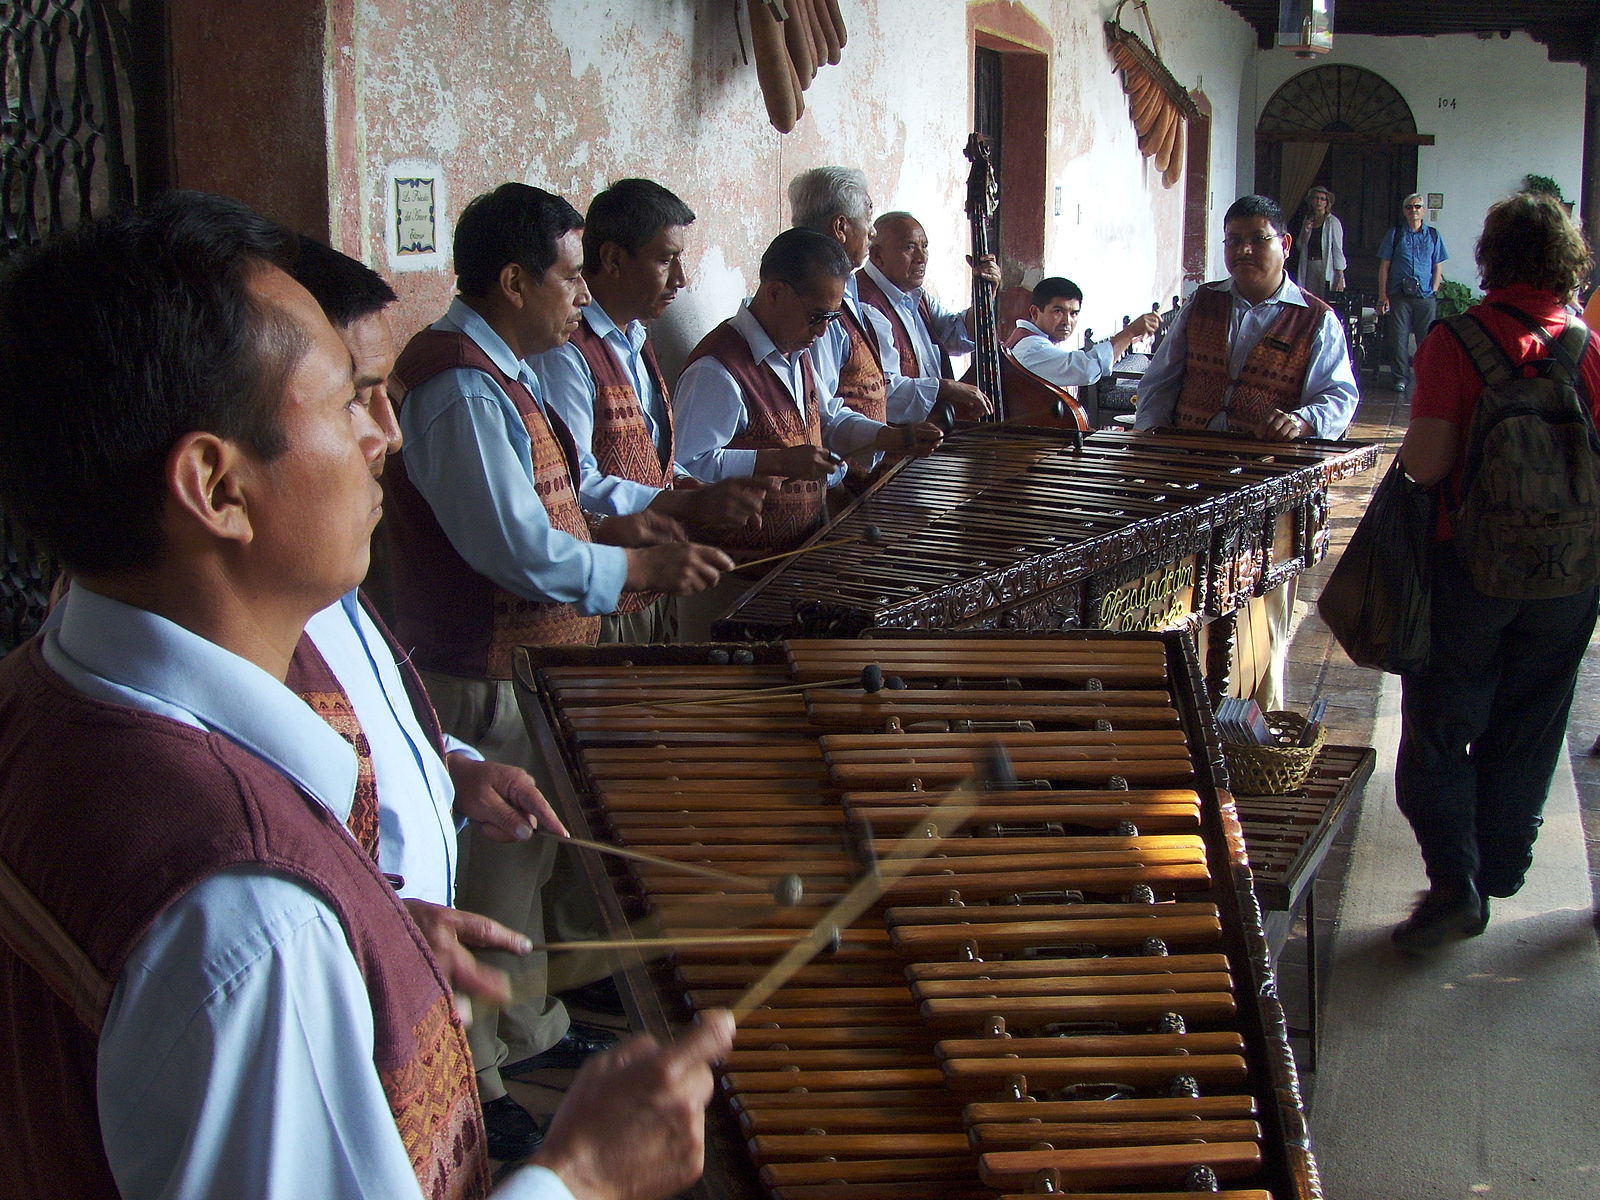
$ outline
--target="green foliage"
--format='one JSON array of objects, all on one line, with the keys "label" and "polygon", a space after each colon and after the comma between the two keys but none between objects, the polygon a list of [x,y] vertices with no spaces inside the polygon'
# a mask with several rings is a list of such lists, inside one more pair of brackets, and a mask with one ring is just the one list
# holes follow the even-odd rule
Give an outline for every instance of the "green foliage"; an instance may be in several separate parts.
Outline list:
[{"label": "green foliage", "polygon": [[1436,292],[1437,302],[1436,316],[1440,318],[1457,315],[1483,298],[1475,293],[1466,284],[1443,278]]},{"label": "green foliage", "polygon": [[1551,195],[1558,200],[1564,200],[1560,185],[1550,177],[1534,174],[1525,175],[1524,190],[1531,193]]}]

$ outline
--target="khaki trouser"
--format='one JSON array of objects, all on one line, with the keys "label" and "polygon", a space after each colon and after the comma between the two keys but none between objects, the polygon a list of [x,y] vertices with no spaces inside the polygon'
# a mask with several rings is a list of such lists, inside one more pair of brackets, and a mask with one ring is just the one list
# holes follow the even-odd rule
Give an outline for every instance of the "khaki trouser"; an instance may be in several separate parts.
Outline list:
[{"label": "khaki trouser", "polygon": [[[468,1033],[481,1099],[486,1102],[507,1094],[498,1068],[548,1049],[564,1037],[571,1022],[563,1004],[548,994],[548,955],[538,951],[524,958],[503,952],[480,952],[483,961],[512,973],[518,997],[499,1011],[475,1004],[475,1019]],[[537,836],[520,843],[496,843],[471,826],[461,836],[461,857],[456,900],[458,909],[484,914],[538,942],[546,941],[543,889],[551,877],[557,843]],[[471,679],[431,672],[421,673],[445,731],[475,747],[487,759],[527,769],[543,791],[548,787],[549,768],[535,753],[517,705],[511,682]]]},{"label": "khaki trouser", "polygon": [[685,643],[712,641],[711,624],[726,615],[741,595],[755,585],[755,580],[730,573],[723,576],[720,582],[711,588],[694,595],[678,598],[678,641]]},{"label": "khaki trouser", "polygon": [[663,594],[646,608],[634,613],[613,613],[602,616],[598,644],[662,644],[676,641],[678,632],[677,599]]}]

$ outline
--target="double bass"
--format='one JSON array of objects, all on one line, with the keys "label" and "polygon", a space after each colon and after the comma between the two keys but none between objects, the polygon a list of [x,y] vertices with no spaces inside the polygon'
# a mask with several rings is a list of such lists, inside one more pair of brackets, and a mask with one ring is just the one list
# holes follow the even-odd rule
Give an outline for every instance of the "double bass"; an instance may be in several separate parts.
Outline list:
[{"label": "double bass", "polygon": [[[975,349],[972,368],[965,382],[973,382],[993,402],[997,421],[1061,427],[1084,432],[1094,429],[1087,413],[1069,390],[1044,379],[1023,367],[999,341],[995,293],[988,280],[974,277],[972,306]],[[992,166],[988,138],[973,132],[964,151],[971,164],[967,186],[966,212],[971,224],[972,252],[975,261],[993,252],[989,238],[989,224],[998,208],[999,190]]]}]

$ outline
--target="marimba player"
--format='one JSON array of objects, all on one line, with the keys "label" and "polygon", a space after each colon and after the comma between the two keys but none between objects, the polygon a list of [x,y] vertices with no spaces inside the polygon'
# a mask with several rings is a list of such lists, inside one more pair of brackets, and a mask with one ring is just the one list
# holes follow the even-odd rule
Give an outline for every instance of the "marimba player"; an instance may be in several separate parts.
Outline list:
[{"label": "marimba player", "polygon": [[1082,307],[1083,293],[1076,283],[1063,277],[1050,277],[1042,280],[1033,288],[1028,319],[1019,321],[1005,342],[1020,366],[1061,387],[1094,384],[1108,373],[1135,340],[1154,334],[1161,324],[1158,313],[1144,313],[1127,323],[1120,332],[1081,350],[1071,350],[1067,345]]},{"label": "marimba player", "polygon": [[[647,179],[624,179],[601,192],[590,202],[583,229],[583,277],[590,296],[570,341],[527,360],[547,402],[564,421],[576,445],[580,467],[577,495],[585,512],[599,516],[624,516],[648,510],[685,522],[699,539],[716,545],[721,531],[760,523],[761,506],[777,480],[762,477],[725,479],[708,487],[679,487],[686,474],[676,461],[670,394],[649,339],[649,325],[664,315],[688,281],[682,258],[694,211],[664,186]],[[637,644],[672,641],[676,632],[675,607],[670,595],[634,592],[624,594],[616,612],[602,616],[599,641]]]},{"label": "marimba player", "polygon": [[[0,667],[0,857],[9,875],[0,943],[0,1112],[12,1141],[0,1163],[0,1192],[17,1197],[182,1194],[363,1196],[486,1195],[490,1189],[468,1055],[448,988],[374,862],[342,829],[358,773],[350,746],[281,682],[307,620],[360,582],[381,503],[372,472],[388,441],[355,392],[350,354],[308,293],[289,276],[290,237],[236,202],[179,192],[138,213],[97,221],[21,261],[0,286],[0,488],[5,506],[75,574],[73,597],[60,625]],[[711,1089],[705,1063],[727,1051],[732,1023],[718,1014],[670,1048],[640,1045],[580,1076],[535,1168],[509,1177],[501,1196],[580,1198],[623,1180],[664,1197],[698,1174],[699,1109]],[[622,1117],[631,1136],[617,1139],[608,1120]]]},{"label": "marimba player", "polygon": [[[794,549],[825,523],[827,488],[842,482],[850,455],[892,452],[926,455],[936,448],[943,434],[927,422],[897,428],[847,409],[814,363],[811,349],[828,326],[839,319],[853,265],[837,240],[808,229],[790,229],[778,235],[762,255],[757,293],[696,345],[681,376],[674,404],[681,460],[686,470],[704,483],[751,475],[777,475],[785,480],[778,494],[767,499],[761,530],[734,540],[764,554]],[[708,617],[685,605],[681,633],[686,641],[705,637]],[[707,612],[723,597],[707,597]]]},{"label": "marimba player", "polygon": [[[1135,428],[1150,429],[1170,424],[1192,429],[1236,430],[1265,441],[1342,437],[1354,414],[1359,395],[1340,318],[1323,301],[1300,290],[1284,268],[1292,243],[1280,206],[1268,197],[1250,195],[1237,200],[1225,213],[1223,245],[1230,278],[1201,286],[1181,310],[1143,376],[1136,407]],[[1270,666],[1255,694],[1265,708],[1280,707],[1294,580],[1265,596],[1273,647]]]},{"label": "marimba player", "polygon": [[[398,414],[406,445],[384,474],[398,638],[412,650],[445,730],[476,746],[488,758],[525,768],[547,789],[549,766],[532,750],[511,688],[512,653],[520,645],[586,645],[597,641],[601,614],[615,610],[626,591],[693,592],[713,584],[732,561],[716,548],[686,541],[674,521],[649,513],[608,519],[593,536],[577,499],[578,464],[569,433],[538,396],[537,380],[522,360],[560,345],[576,331],[587,295],[581,272],[581,216],[563,199],[537,187],[509,182],[469,202],[456,222],[452,249],[459,293],[441,319],[412,337],[396,363],[395,377],[406,390]],[[604,1027],[573,1022],[560,1000],[531,987],[498,1014],[475,1022],[469,1036],[485,1103],[505,1096],[504,1078],[547,1067],[574,1067],[615,1040]],[[503,844],[472,830],[458,897],[460,904],[543,942],[545,915],[540,891],[553,870],[554,844],[545,838]]]}]

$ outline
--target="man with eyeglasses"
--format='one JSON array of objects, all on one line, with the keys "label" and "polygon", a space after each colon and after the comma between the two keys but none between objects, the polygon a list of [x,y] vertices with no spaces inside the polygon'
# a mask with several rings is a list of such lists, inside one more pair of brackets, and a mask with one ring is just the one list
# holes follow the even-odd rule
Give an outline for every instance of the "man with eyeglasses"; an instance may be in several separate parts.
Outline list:
[{"label": "man with eyeglasses", "polygon": [[[1224,258],[1230,278],[1201,286],[1179,312],[1141,381],[1134,425],[1141,430],[1174,425],[1182,428],[1238,431],[1264,441],[1281,442],[1310,437],[1339,438],[1348,426],[1359,398],[1341,321],[1323,301],[1302,291],[1284,271],[1292,243],[1280,206],[1269,198],[1252,194],[1236,201],[1224,216]],[[1255,688],[1255,698],[1266,708],[1281,707],[1293,589],[1293,580],[1263,597],[1273,647],[1268,666]]]},{"label": "man with eyeglasses", "polygon": [[1359,397],[1341,321],[1323,301],[1302,291],[1286,274],[1285,263],[1292,244],[1278,203],[1256,194],[1237,200],[1224,215],[1224,258],[1230,278],[1201,286],[1181,310],[1142,378],[1135,423],[1140,430],[1172,425],[1186,428],[1239,431],[1266,441],[1340,437],[1349,424]]},{"label": "man with eyeglasses", "polygon": [[[872,229],[872,201],[863,172],[853,168],[826,166],[809,169],[791,180],[789,190],[792,224],[834,239],[844,250],[854,269],[845,282],[839,319],[820,334],[811,354],[823,390],[832,388],[845,406],[876,421],[900,423],[923,421],[937,399],[947,399],[961,416],[980,417],[990,410],[979,389],[949,380],[919,380],[916,358],[907,359],[898,347],[890,321],[858,292],[859,270],[867,260]],[[876,459],[867,456],[852,462],[845,482],[858,492],[868,481]]]},{"label": "man with eyeglasses", "polygon": [[1441,236],[1435,228],[1424,224],[1422,196],[1412,193],[1402,203],[1403,221],[1387,231],[1379,248],[1378,313],[1388,313],[1387,347],[1397,393],[1404,395],[1412,382],[1412,341],[1413,335],[1420,342],[1435,318],[1437,305],[1436,293],[1442,278],[1442,263],[1449,259]]},{"label": "man with eyeglasses", "polygon": [[[785,480],[778,493],[767,498],[760,531],[742,531],[724,545],[738,544],[755,556],[792,550],[818,529],[825,519],[827,488],[841,481],[850,456],[892,452],[923,455],[935,449],[943,436],[936,426],[926,423],[892,427],[847,408],[812,360],[813,345],[841,315],[845,285],[854,268],[839,241],[809,229],[790,229],[778,235],[762,255],[757,292],[729,319],[708,333],[690,354],[673,401],[682,468],[705,483],[752,475],[780,476]],[[681,616],[681,636],[691,641],[696,621],[686,606]]]}]

